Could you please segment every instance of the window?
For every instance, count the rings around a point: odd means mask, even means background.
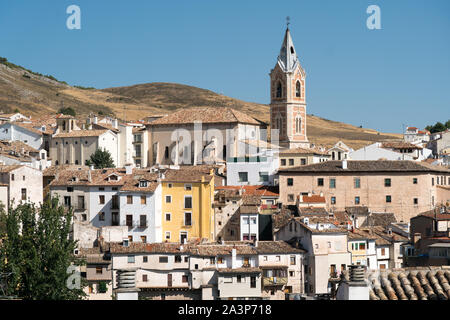
[[[359,244],[359,250],[365,250],[366,247],[364,242],[360,243]]]
[[[159,263],[168,263],[168,257],[166,256],[160,256],[159,259]]]
[[[140,197],[141,201],[141,205],[145,205],[146,203],[146,199],[148,198],[144,195],[141,195]]]
[[[73,187],[67,187],[67,192],[73,192]]]
[[[238,174],[239,178],[239,182],[248,182],[248,172],[239,172]]]
[[[26,188],[22,188],[21,191],[21,199],[23,200],[27,200],[27,190]]]
[[[354,188],[360,188],[360,178],[354,178]]]
[[[332,188],[336,188],[336,179],[334,178],[330,178],[330,183],[329,187]]]
[[[280,81],[277,82],[276,93],[276,98],[281,98],[282,96],[282,85]]]
[[[386,203],[391,203],[392,199],[391,200],[391,195],[386,195]]]
[[[256,224],[256,218],[251,218],[251,224]]]
[[[126,215],[126,224],[128,227],[132,227],[133,220],[132,215]]]
[[[146,275],[142,275],[142,280],[143,282],[147,282],[148,280],[148,276]]]
[[[418,184],[418,179],[417,178],[413,178],[413,184]]]
[[[385,180],[384,178],[384,183],[385,187],[391,187],[391,179],[390,178],[386,178]]]
[[[331,197],[331,204],[336,204],[336,197],[332,196],[334,197]]]
[[[103,195],[99,195],[99,204],[105,204],[105,196]]]
[[[290,159],[288,160],[289,162],[289,166],[293,166],[294,164],[294,159]]]
[[[256,288],[256,278],[255,276],[251,276],[250,279],[250,287],[252,288]]]
[[[166,146],[165,149],[164,158],[167,159],[169,158],[169,147]]]
[[[104,212],[100,212],[99,215],[99,221],[105,221],[105,213]]]
[[[296,97],[301,97],[301,85],[300,81],[297,81],[296,84]]]
[[[188,281],[188,275],[182,275],[182,283],[187,283]]]
[[[192,207],[192,196],[185,196],[184,199],[184,208],[189,209],[193,208]]]
[[[286,159],[281,159],[281,166],[286,166]]]
[[[301,158],[300,160],[300,164],[302,165],[306,165],[306,163],[307,163],[305,158]]]
[[[128,263],[134,263],[135,261],[135,256],[133,255],[129,255],[128,258]]]
[[[184,215],[184,225],[187,226],[191,226],[192,224],[191,218],[192,214],[191,212],[185,212]]]
[[[418,198],[414,198],[413,201],[414,205],[418,205]]]
[[[104,269],[100,266],[96,266],[96,274],[102,274],[103,270]]]
[[[191,191],[192,189],[192,184],[186,184],[185,183],[184,188],[186,191]]]
[[[144,188],[148,186],[148,181],[144,180],[141,180],[139,183],[139,187],[144,187]]]
[[[296,257],[294,256],[290,256],[290,265],[296,265]]]
[[[381,248],[381,255],[383,255],[384,257],[385,253],[385,248]]]
[[[320,186],[324,186],[324,179],[322,178],[318,178],[317,181],[317,185]]]
[[[434,178],[432,178],[432,186],[434,186]]]
[[[210,264],[213,265],[215,264],[215,257],[210,257]]]
[[[170,240],[171,236],[171,234],[168,230],[165,234],[165,238],[166,240]]]
[[[292,194],[288,194],[288,202],[293,202],[294,200],[294,195]]]
[[[241,275],[237,275],[237,283],[241,283],[242,279],[242,276]]]
[[[143,262],[146,263],[148,262],[148,256],[143,256]]]
[[[133,196],[131,195],[127,195],[127,204],[133,204]]]
[[[165,216],[165,220],[167,221],[171,221],[171,213],[166,213]]]
[[[223,257],[217,257],[217,264],[223,264],[224,262],[223,261]]]
[[[269,177],[268,172],[259,172],[259,181],[266,182],[270,181],[269,180]]]
[[[360,198],[361,197],[357,196],[355,198],[355,204],[360,204]]]
[[[182,259],[180,255],[176,255],[175,258],[175,263],[181,263],[182,261]]]
[[[14,181],[15,179],[15,175],[13,174],[11,174],[11,180]]]
[[[287,178],[287,185],[289,186],[293,186],[293,178]]]
[[[165,202],[167,203],[171,203],[172,201],[171,202],[172,198],[171,195],[166,195],[165,198]]]
[[[66,207],[70,207],[71,205],[71,197],[69,196],[64,196],[64,204]]]
[[[146,215],[140,215],[140,227],[143,228],[147,227],[146,219]]]

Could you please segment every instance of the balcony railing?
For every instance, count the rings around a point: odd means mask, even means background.
[[[288,278],[286,277],[263,277],[263,286],[282,286],[287,284]]]

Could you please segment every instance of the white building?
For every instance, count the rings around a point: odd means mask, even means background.
[[[0,165],[0,183],[8,186],[8,191],[7,200],[8,204],[13,203],[13,207],[17,205],[21,202],[33,203],[38,207],[43,201],[43,184],[42,171],[23,165]]]
[[[0,140],[16,141],[20,141],[35,149],[40,150],[43,146],[43,133],[38,130],[28,126],[26,128],[23,123],[19,122],[7,122],[0,125]]]

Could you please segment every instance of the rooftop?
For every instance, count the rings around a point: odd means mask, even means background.
[[[450,173],[450,170],[442,167],[434,166],[429,166],[423,163],[419,163],[414,161],[402,160],[347,160],[347,169],[343,169],[343,161],[329,161],[313,164],[284,169],[280,169],[278,173],[305,173],[309,174],[318,173],[333,173],[356,172],[416,172],[414,173],[421,172],[425,173],[429,172]]]

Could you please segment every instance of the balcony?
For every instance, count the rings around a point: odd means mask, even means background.
[[[263,277],[263,286],[282,286],[287,284],[288,278],[286,277]]]
[[[110,206],[110,209],[113,210],[119,210],[120,208],[120,206],[118,202],[117,203],[113,202],[112,202]]]

